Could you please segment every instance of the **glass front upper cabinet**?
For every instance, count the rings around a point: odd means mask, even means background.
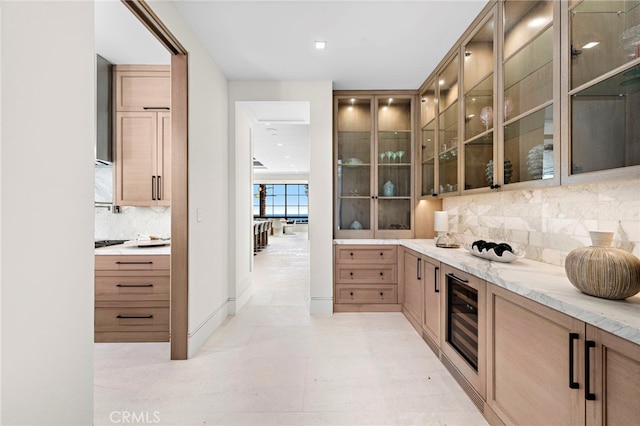
[[[376,189],[377,193],[377,210],[376,215],[377,231],[411,231],[412,187],[412,160],[413,156],[412,149],[413,141],[412,130],[412,97],[393,97],[376,97],[377,117],[376,151],[377,169]]]
[[[464,56],[463,66],[464,94],[464,161],[463,178],[465,190],[481,188],[493,185],[494,175],[493,159],[494,155],[494,44],[494,18],[492,14],[464,46],[463,52]]]
[[[373,126],[373,97],[364,97],[354,98],[337,98],[335,120],[337,145],[336,150],[336,178],[335,182],[336,204],[336,230],[368,231],[372,232],[373,215],[371,209],[371,205],[373,170],[372,134]]]
[[[502,151],[504,165],[502,179],[504,184],[551,179],[555,177],[556,162],[554,144],[555,137],[554,124],[554,66],[554,16],[557,12],[553,1],[530,1],[508,0],[504,3],[504,30],[503,59],[504,101],[500,112],[503,116],[504,128],[504,137]]]
[[[598,1],[586,0],[572,3],[569,7],[570,80],[569,84],[570,116],[569,176],[614,169],[624,173],[622,168],[640,165],[640,127],[637,122],[640,115],[640,1]]]
[[[421,175],[421,197],[431,196],[437,193],[435,183],[435,159],[436,121],[437,101],[436,92],[437,88],[435,80],[427,84],[427,89],[422,94],[420,99],[421,103],[421,148],[420,153]]]
[[[438,164],[438,194],[458,192],[458,145],[459,101],[458,97],[459,91],[459,56],[455,55],[438,76],[439,99],[438,104],[438,138],[437,142]]]

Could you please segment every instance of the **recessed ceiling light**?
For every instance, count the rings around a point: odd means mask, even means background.
[[[291,157],[287,155],[288,156],[283,157],[286,159],[289,159]]]
[[[277,143],[277,146],[281,146],[284,144],[280,143]]]
[[[582,45],[582,49],[589,49],[594,47],[598,45],[599,43],[600,42],[593,41],[591,42],[589,42],[583,46]]]
[[[325,50],[327,46],[327,42],[325,41],[318,41],[318,40],[314,42],[314,43],[316,50]]]
[[[443,85],[445,84],[445,80],[444,79],[440,79],[442,80],[439,80],[439,85]]]

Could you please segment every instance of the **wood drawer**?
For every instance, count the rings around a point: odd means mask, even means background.
[[[169,322],[170,318],[169,301],[162,302],[108,302],[96,303],[94,325],[95,332],[139,332],[143,333],[150,332],[169,332]]]
[[[95,270],[100,271],[104,270],[115,271],[158,270],[170,270],[170,255],[95,255]]]
[[[156,272],[146,272],[145,275],[131,275],[131,273],[118,273],[121,275],[95,276],[95,301],[115,300],[126,301],[168,301],[170,297],[170,279],[168,274],[164,271],[158,271]],[[115,271],[111,274],[117,274]]]
[[[397,285],[344,285],[338,284],[336,287],[336,303],[341,304],[339,303],[347,304],[351,303],[356,304],[397,304]]]
[[[335,282],[346,284],[393,284],[397,283],[397,269],[396,265],[385,264],[379,265],[346,265],[336,265],[335,276]]]
[[[395,245],[359,245],[355,246],[345,245],[337,245],[335,248],[335,263],[356,264],[358,263],[363,264],[395,264],[397,249]]]

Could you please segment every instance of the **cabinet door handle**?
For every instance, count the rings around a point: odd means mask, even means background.
[[[119,265],[148,265],[153,264],[153,261],[116,261],[115,263]]]
[[[593,401],[597,399],[595,393],[592,393],[590,387],[590,370],[591,366],[590,359],[590,350],[596,347],[596,342],[591,340],[586,340],[585,343],[585,376],[584,374],[585,380],[585,399],[589,401]]]
[[[350,256],[353,257],[354,255],[353,251],[352,253],[351,251]]]
[[[421,280],[421,263],[422,259],[420,258],[418,258],[416,264],[417,264],[417,268],[416,275],[417,280]]]
[[[156,200],[156,176],[152,176],[152,200]]]
[[[145,288],[152,287],[155,285],[151,284],[117,284],[116,287],[123,288]]]
[[[447,273],[447,277],[448,276],[454,279],[463,283],[468,283],[468,280],[461,278],[457,277],[455,274],[451,273]]]
[[[156,189],[157,195],[157,200],[162,200],[162,191],[161,176],[157,176],[157,191]]]
[[[438,277],[439,267],[435,267],[434,272],[434,291],[435,293],[439,293],[440,291],[438,285]]]
[[[384,257],[384,253],[382,252],[380,252],[380,256],[383,257]]]
[[[350,296],[353,297],[354,293],[352,292],[350,292]]]
[[[354,273],[353,272],[349,272],[350,277],[353,278]]]
[[[170,107],[143,107],[144,110],[170,110]]]
[[[579,337],[579,333],[569,333],[569,387],[572,389],[579,389],[579,383],[574,380],[574,356],[575,358],[574,349],[574,343]]]
[[[117,315],[116,319],[149,319],[153,318],[153,315],[149,314],[150,315]]]
[[[384,298],[384,292],[380,292],[381,299],[382,298]]]
[[[384,274],[384,273],[382,271],[379,273],[382,278]]]

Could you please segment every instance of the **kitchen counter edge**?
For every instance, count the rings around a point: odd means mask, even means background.
[[[121,245],[108,246],[95,249],[95,255],[171,255],[171,245],[144,247]]]

